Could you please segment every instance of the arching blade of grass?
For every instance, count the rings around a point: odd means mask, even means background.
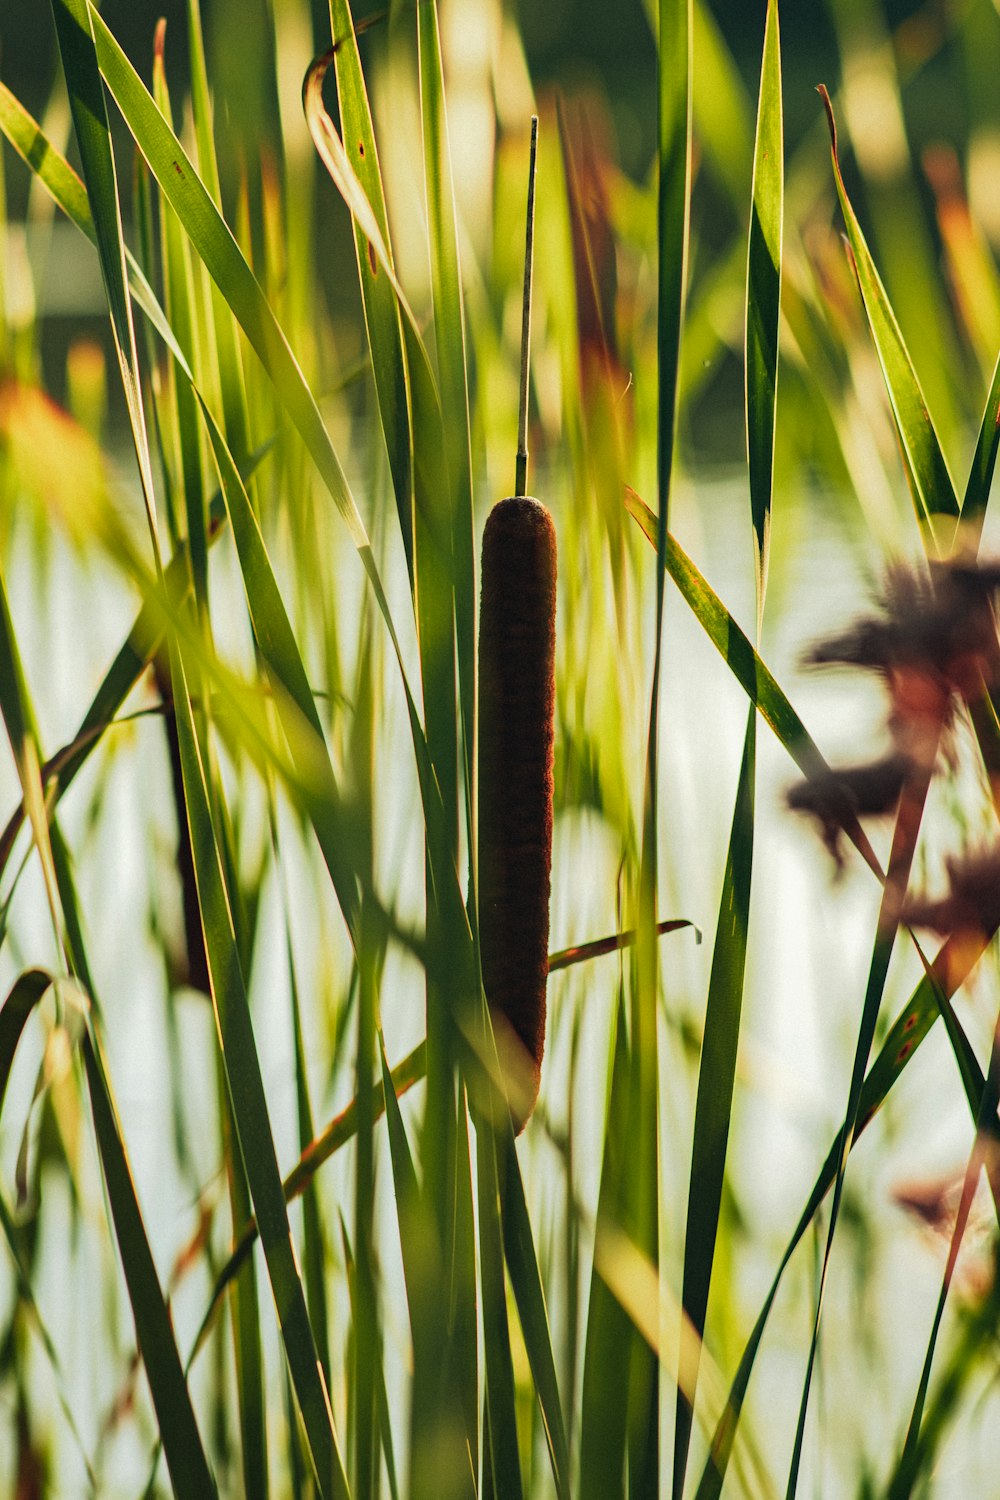
[[[947,1003],[969,976],[991,939],[984,935],[981,945],[970,947],[964,935],[946,940],[908,1002],[894,1022],[879,1053],[869,1069],[860,1092],[856,1116],[857,1124],[849,1143],[852,1150],[942,1011],[965,1062],[960,1070],[973,1117],[978,1114],[983,1086],[982,1075]],[[833,1142],[794,1231],[783,1254],[770,1289],[746,1345],[697,1490],[696,1500],[716,1500],[722,1489],[753,1366],[784,1272],[836,1178],[842,1162],[846,1123]]]
[[[208,610],[208,523],[205,490],[205,466],[197,399],[183,372],[170,383],[169,394],[179,450],[179,481],[184,508],[185,526],[182,534],[186,536],[196,599],[200,610]],[[200,367],[197,331],[200,320],[194,301],[193,271],[188,243],[172,208],[160,199],[160,245],[167,313],[176,337],[186,355],[188,369],[194,371]],[[154,49],[153,94],[167,124],[172,124],[172,107],[166,79],[163,53],[166,27],[158,26]]]
[[[460,263],[459,242],[436,0],[421,0],[417,7],[417,37],[425,178],[435,330],[444,432],[445,473],[450,517],[450,541],[461,720],[465,761],[466,817],[470,851],[475,848],[474,792],[475,740],[475,552],[473,522],[473,495],[464,302]]]
[[[837,193],[846,225],[858,282],[891,403],[907,476],[918,519],[935,545],[946,550],[951,544],[953,526],[934,526],[937,518],[958,518],[959,506],[954,485],[929,411],[894,314],[844,186],[838,158],[836,126],[829,95],[822,85],[819,90],[827,113]]]
[[[205,777],[203,753],[197,739],[185,668],[178,649],[173,652],[174,691],[186,802],[214,1007],[239,1141],[258,1223],[287,1357],[320,1493],[324,1496],[347,1496],[348,1486],[292,1244],[254,1036]]]
[[[47,798],[58,802],[98,744],[126,699],[152,661],[162,642],[162,629],[157,612],[149,605],[144,605],[104,677],[71,742],[48,760],[42,768],[42,779]],[[169,595],[183,602],[185,595],[185,580],[190,576],[183,546],[164,571],[164,583]],[[23,800],[11,815],[0,836],[0,877],[6,868],[25,815]],[[221,492],[216,492],[209,505],[210,528],[209,539],[214,540],[227,515]],[[251,460],[246,478],[250,477],[268,449],[259,449]]]
[[[899,914],[906,892],[933,770],[933,764],[911,770],[905,779],[899,799],[885,887],[880,905],[863,1003],[835,1175],[824,1250],[818,1280],[813,1325],[786,1494],[788,1500],[793,1500],[797,1487],[813,1371],[817,1354],[827,1274],[838,1222],[848,1158],[859,1120],[861,1096],[890,962],[899,926]]]
[[[828,770],[827,764],[787,697],[742,630],[672,535],[668,534],[664,566],[710,639],[724,658],[736,678],[794,761],[808,777]],[[656,545],[657,517],[633,490],[628,490],[625,504],[652,545]],[[879,879],[884,879],[879,863],[859,822],[845,823],[844,831]]]
[[[355,243],[368,342],[380,418],[387,451],[402,539],[413,586],[413,496],[412,441],[407,389],[407,369],[398,308],[390,281],[379,273],[378,260],[361,225],[355,222]],[[345,151],[371,207],[387,250],[391,255],[387,210],[372,121],[349,0],[329,0],[334,43],[334,61]]]
[[[257,280],[178,140],[167,125],[113,34],[87,0],[102,74],[129,129],[161,188],[265,369],[347,525],[372,586],[405,678],[400,649],[383,585],[361,517],[313,395]]]
[[[580,1419],[579,1500],[604,1500],[607,1495],[622,1494],[627,1435],[630,1355],[633,1332],[628,1317],[595,1263],[591,1274],[584,1354]],[[626,1217],[626,1183],[629,1145],[628,1126],[629,1066],[625,1036],[624,995],[619,987],[611,1045],[611,1070],[597,1214],[597,1233],[606,1223],[619,1228]]]
[[[948,1424],[961,1410],[961,1398],[983,1359],[990,1359],[1000,1312],[1000,1278],[993,1277],[988,1292],[979,1304],[968,1312],[958,1333],[950,1358],[939,1380],[936,1393],[929,1406],[913,1451],[912,1472],[918,1477],[933,1474],[939,1447]],[[892,1483],[904,1482],[902,1489],[896,1492],[891,1486],[887,1495],[895,1500],[898,1493],[904,1495],[911,1493],[913,1488],[905,1488],[905,1476],[896,1471]]]
[[[36,1300],[29,1267],[25,1263],[18,1237],[18,1227],[4,1197],[0,1193],[0,1224],[14,1267],[19,1304],[25,1309],[50,1366],[60,1408],[80,1457],[91,1494],[98,1494],[98,1483],[76,1419],[64,1372],[54,1340]]]
[[[456,1370],[449,1360],[441,1357],[441,1316],[447,1304],[448,1289],[434,1215],[421,1194],[394,1084],[381,1039],[383,1086],[403,1265],[414,1350],[414,1367],[426,1369],[431,1388],[412,1387],[410,1495],[458,1494],[475,1495],[477,1455],[469,1446],[461,1393],[456,1385]]]
[[[127,278],[116,169],[102,85],[91,26],[92,9],[88,0],[52,0],[52,7],[88,195],[93,216],[113,335],[137,459],[154,553],[158,555],[155,500]]]
[[[523,1496],[516,1418],[514,1379],[507,1308],[503,1245],[502,1210],[503,1185],[497,1162],[503,1147],[499,1127],[495,1132],[488,1120],[477,1129],[477,1149],[480,1265],[485,1373],[486,1420],[484,1426],[484,1492],[517,1500]]]
[[[758,638],[760,633],[766,587],[772,493],[777,385],[783,215],[783,123],[778,0],[768,0],[757,121],[747,272],[745,359],[747,440],[751,506],[756,555]]]
[[[15,1053],[25,1026],[31,1014],[54,982],[54,976],[44,969],[33,968],[25,971],[17,978],[0,1007],[0,1114],[2,1110]]]
[[[1000,443],[1000,357],[998,357],[988,394],[961,510],[962,544],[972,550],[977,549],[988,502]]]
[[[638,898],[638,940],[631,972],[630,1101],[626,1116],[631,1147],[625,1224],[638,1247],[659,1271],[660,1162],[659,1158],[660,1113],[657,1026],[659,967],[656,933],[659,878],[659,746],[660,692],[663,656],[664,570],[679,402],[679,376],[687,289],[691,180],[692,50],[692,0],[660,0],[658,11],[657,372],[657,464],[658,516],[655,632],[644,779]],[[660,1483],[660,1356],[632,1329],[628,1338],[629,1367],[626,1424],[629,1496],[657,1493]],[[616,1128],[622,1117],[611,1117]]]
[[[85,187],[64,157],[21,103],[4,84],[0,81],[0,130],[69,220],[98,248],[98,233]],[[165,313],[130,249],[126,245],[125,252],[129,288],[133,299],[142,310],[173,356],[181,372],[197,389],[197,383]],[[261,455],[259,448],[256,455],[245,456],[240,462],[249,474]]]
[[[747,947],[754,827],[755,743],[755,710],[750,707],[709,981],[699,1074],[688,1197],[682,1297],[684,1310],[700,1340],[704,1333],[718,1227],[731,1116]],[[682,1496],[693,1418],[693,1402],[679,1384],[676,1409],[673,1490],[675,1500]]]
[[[1000,1103],[1000,1020],[994,1031],[989,1068],[975,1120],[976,1134],[965,1175],[937,1305],[903,1451],[888,1491],[887,1500],[908,1500],[918,1479],[920,1470],[920,1433],[935,1351],[948,1296],[979,1178],[989,1153],[997,1151],[997,1110]],[[990,1176],[996,1182],[996,1162]]]
[[[754,836],[756,707],[750,704],[708,990],[696,1105],[684,1252],[682,1307],[701,1341],[704,1334],[718,1228],[733,1097],[746,962]],[[747,272],[745,374],[750,498],[754,541],[758,641],[760,635],[767,581],[776,405],[783,203],[783,151],[780,49],[777,0],[770,0],[765,27],[756,135]],[[673,1478],[674,1500],[682,1498],[693,1419],[693,1397],[678,1385]]]
[[[203,407],[243,575],[247,602],[257,644],[275,683],[275,701],[293,757],[306,781],[316,788],[307,808],[352,940],[357,951],[359,900],[356,875],[340,811],[340,796],[309,681],[249,497],[220,432],[207,408]]]
[[[29,783],[38,776],[38,735],[7,600],[6,586],[0,571],[0,707],[22,781],[24,799],[30,810],[38,802],[32,821],[42,863],[48,874],[53,920],[72,973],[78,977],[87,998],[82,1050],[91,1102],[95,1135],[120,1255],[134,1317],[137,1341],[146,1371],[167,1462],[174,1485],[180,1492],[210,1500],[216,1493],[200,1437],[166,1305],[143,1222],[100,1041],[94,988],[83,946],[82,929],[67,855],[56,824],[50,829],[42,801],[40,779],[34,792]]]
[[[543,1288],[513,1135],[505,1135],[503,1143],[506,1155],[501,1173],[504,1247],[509,1276],[516,1301],[525,1345],[541,1411],[557,1500],[569,1500],[569,1449]]]
[[[436,509],[421,526],[425,505],[418,504],[416,564],[419,608],[430,606],[431,649],[422,648],[425,718],[452,847],[457,855],[459,806],[463,803],[470,875],[468,903],[473,939],[476,931],[476,708],[475,551],[464,298],[436,0],[420,0],[416,8],[418,74],[434,326],[443,427],[437,482]],[[449,1353],[462,1391],[469,1444],[474,1453],[479,1447],[477,1385],[478,1374],[476,1270],[471,1234],[463,1239],[460,1220],[452,1229],[452,1203],[466,1203],[470,1228],[473,1196],[467,1122],[460,1088],[458,1116],[455,1120],[456,1026],[478,988],[456,986],[450,956],[465,937],[457,925],[457,912],[438,906],[428,885],[427,1100],[421,1146],[427,1198],[437,1216],[449,1275],[452,1306]],[[484,1333],[491,1448],[502,1493],[518,1480],[516,1425],[502,1431],[513,1420],[513,1377],[508,1381],[509,1343],[500,1228],[483,1188],[492,1196],[488,1172],[480,1178],[480,1252],[484,1271],[499,1270],[492,1278],[490,1327]],[[415,425],[415,444],[434,439],[434,434]]]
[[[217,360],[224,429],[228,443],[238,465],[243,469],[250,456],[250,429],[243,370],[233,317],[215,283],[210,281],[212,308],[211,334]],[[200,0],[188,0],[188,39],[192,110],[197,152],[199,174],[214,202],[221,208],[221,190],[213,131],[212,112],[201,20]]]

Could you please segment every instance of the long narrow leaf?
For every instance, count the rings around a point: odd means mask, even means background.
[[[836,186],[848,234],[860,290],[891,403],[907,475],[919,521],[944,545],[950,541],[949,531],[935,532],[936,518],[958,518],[959,506],[954,486],[927,404],[894,314],[843,183],[838,156],[836,125],[828,92],[821,86],[819,90],[827,113]]]
[[[196,735],[186,674],[179,654],[175,656],[174,688],[185,795],[213,999],[235,1119],[289,1366],[321,1495],[347,1496],[348,1488],[333,1421],[292,1244],[249,1009],[207,789],[202,755]]]

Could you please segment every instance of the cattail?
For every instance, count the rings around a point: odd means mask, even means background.
[[[488,517],[483,538],[479,651],[480,685],[479,752],[479,909],[483,978],[505,1069],[515,1123],[522,1128],[537,1098],[544,1047],[553,805],[554,673],[556,582],[556,537],[551,515],[537,499],[521,496],[500,500]]]
[[[557,551],[554,525],[546,506],[525,494],[527,467],[527,414],[537,117],[532,119],[522,320],[520,399],[515,495],[498,502],[487,519],[483,537],[479,651],[479,920],[483,979],[515,1130],[522,1130],[538,1096],[545,1035],[553,801],[554,669]]]

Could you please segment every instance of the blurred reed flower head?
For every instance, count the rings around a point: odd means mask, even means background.
[[[926,927],[940,934],[967,934],[978,939],[990,939],[1000,927],[1000,844],[990,850],[946,859],[949,883],[948,893],[937,901],[917,896],[904,903],[901,914],[902,920],[912,926]]]
[[[960,555],[925,569],[898,564],[890,568],[878,603],[880,613],[860,618],[846,631],[816,644],[806,656],[807,663],[851,665],[877,671],[886,683],[890,698],[889,728],[896,751],[925,766],[934,762],[942,733],[950,729],[959,702],[972,703],[1000,682],[1000,648],[993,599],[1000,585],[1000,563],[979,563],[970,555]]]
[[[791,787],[787,794],[787,804],[792,810],[802,812],[815,819],[824,843],[840,871],[843,867],[841,840],[845,826],[857,817],[887,815],[893,812],[912,764],[904,755],[894,753],[872,764],[825,771],[803,779]]]

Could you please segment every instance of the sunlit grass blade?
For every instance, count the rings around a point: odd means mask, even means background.
[[[256,1212],[290,1372],[301,1412],[320,1493],[325,1496],[347,1496],[348,1486],[335,1431],[329,1397],[318,1361],[300,1276],[296,1265],[251,1020],[205,778],[203,754],[196,735],[186,675],[180,654],[173,654],[174,692],[188,815],[214,1005],[241,1150]]]
[[[634,1148],[628,1175],[628,1224],[634,1240],[658,1270],[660,1193],[659,1112],[660,1089],[656,1016],[659,987],[659,969],[656,933],[659,874],[659,748],[660,690],[663,654],[665,556],[679,404],[679,376],[687,287],[691,188],[692,0],[660,0],[658,11],[657,296],[657,414],[656,437],[658,506],[655,628],[644,777],[638,899],[638,938],[631,985],[630,1102],[627,1129]],[[658,1357],[634,1331],[628,1341],[628,1403],[626,1417],[629,1493],[632,1498],[658,1490],[660,1471],[660,1373]]]
[[[959,515],[959,504],[951,476],[926,402],[894,314],[843,183],[837,151],[836,127],[829,95],[821,85],[820,90],[829,123],[835,180],[862,298],[886,384],[917,516],[933,545],[948,550],[952,529],[945,523]]]
[[[989,390],[961,510],[961,544],[973,552],[977,548],[994,475],[1000,441],[1000,357],[998,357]]]
[[[460,707],[465,764],[466,814],[470,848],[474,848],[475,682],[475,548],[473,524],[473,493],[465,319],[458,230],[436,0],[422,0],[417,7],[417,41],[421,114],[423,129],[424,180],[427,209],[435,331],[444,431],[445,474],[449,495],[450,535]]]
[[[197,399],[190,383],[181,376],[171,383],[179,452],[179,474],[185,518],[185,528],[196,599],[200,609],[207,609],[208,571],[208,523],[205,490],[205,469]],[[189,370],[197,370],[196,331],[199,319],[195,304],[189,248],[173,209],[160,200],[160,241],[167,314],[177,339],[185,353]],[[167,123],[172,126],[172,110],[164,66],[165,23],[157,27],[154,49],[153,95]]]
[[[25,1309],[51,1369],[60,1407],[68,1429],[79,1452],[85,1475],[92,1495],[98,1493],[98,1483],[78,1425],[67,1389],[67,1382],[53,1337],[43,1317],[36,1299],[29,1268],[25,1263],[18,1240],[17,1226],[12,1213],[2,1194],[0,1194],[0,1224],[14,1268],[19,1306]]]
[[[145,1367],[168,1466],[177,1489],[196,1497],[214,1497],[215,1488],[201,1442],[168,1311],[153,1260],[114,1103],[92,1003],[94,988],[83,946],[82,929],[68,859],[56,824],[50,829],[41,796],[36,728],[6,595],[6,586],[0,573],[0,707],[19,772],[47,882],[53,922],[72,970],[84,986],[85,1024],[81,1047],[92,1106],[93,1124],[122,1265],[133,1310],[138,1345]]]
[[[56,805],[98,744],[128,695],[152,661],[162,642],[162,628],[155,609],[145,604],[106,673],[71,742],[47,760],[41,771],[46,798]],[[164,570],[164,584],[171,596],[183,600],[186,580],[190,574],[183,547]],[[23,800],[10,816],[0,836],[0,876],[6,868],[25,815]],[[216,537],[227,513],[221,491],[213,496],[209,507],[210,541]],[[246,476],[250,478],[266,451],[260,448],[251,459]]]
[[[33,1011],[55,981],[52,974],[42,968],[31,968],[18,976],[0,1007],[0,1113],[2,1108],[17,1047],[26,1024]]]
[[[511,1135],[503,1138],[506,1157],[501,1172],[504,1248],[511,1285],[517,1305],[522,1332],[541,1412],[550,1459],[555,1490],[558,1500],[569,1500],[569,1448],[543,1287],[516,1149]]]
[[[579,1500],[599,1500],[622,1493],[627,1437],[629,1374],[633,1331],[627,1316],[594,1262],[591,1277],[586,1329],[579,1428]],[[625,1037],[624,996],[619,992],[611,1041],[612,1070],[604,1138],[597,1226],[599,1234],[603,1223],[620,1226],[625,1216],[629,1067]]]
[[[296,1165],[283,1180],[283,1190],[286,1202],[290,1203],[308,1189],[320,1167],[356,1136],[358,1125],[358,1102],[354,1098],[304,1149]],[[188,1360],[189,1366],[203,1346],[221,1302],[222,1295],[252,1251],[258,1237],[256,1219],[250,1219],[239,1234],[231,1254],[216,1278],[210,1301]],[[425,1077],[425,1047],[422,1041],[391,1072],[386,1068],[394,1096],[401,1096]],[[377,1119],[385,1110],[384,1083],[378,1082],[375,1087],[372,1111]]]
[[[224,428],[228,442],[237,464],[243,468],[250,455],[250,429],[243,369],[233,318],[218,287],[211,281],[210,291],[213,314],[209,334],[216,352]],[[213,130],[213,119],[201,19],[200,0],[188,0],[188,37],[192,110],[196,141],[199,174],[215,203],[221,207],[221,189]]]
[[[403,1264],[414,1352],[414,1368],[426,1371],[425,1387],[416,1382],[411,1388],[409,1496],[475,1495],[477,1456],[469,1446],[461,1395],[455,1386],[456,1372],[443,1348],[439,1313],[447,1306],[448,1290],[434,1215],[422,1195],[381,1037],[383,1086]]]
[[[762,62],[756,138],[747,274],[745,365],[747,431],[751,506],[756,553],[758,637],[760,632],[767,578],[776,409],[783,216],[783,127],[779,30],[777,0],[769,0]]]
[[[945,1369],[942,1373],[913,1450],[910,1471],[917,1479],[934,1473],[939,1448],[948,1425],[961,1411],[961,1401],[968,1384],[977,1373],[982,1359],[988,1356],[1000,1313],[1000,1278],[994,1277],[989,1290],[978,1306],[971,1310],[964,1320]],[[912,1493],[904,1486],[909,1475],[901,1475],[898,1469],[893,1481],[904,1480],[903,1494]],[[890,1489],[889,1494],[896,1500],[896,1494]]]
[[[315,784],[315,795],[309,799],[309,813],[353,942],[357,945],[358,901],[357,879],[343,822],[339,814],[341,800],[313,694],[255,515],[243,483],[223,439],[207,408],[203,408],[244,579],[247,603],[257,644],[276,686],[275,701],[293,757],[305,780]]]
[[[368,342],[380,418],[388,456],[404,550],[413,584],[413,506],[412,439],[408,404],[406,360],[396,299],[389,279],[378,274],[378,260],[360,224],[355,223],[355,243]],[[372,121],[349,0],[331,0],[330,11],[335,44],[333,60],[335,66],[345,151],[363,189],[379,227],[387,251],[391,254],[387,210]]]
[[[304,442],[355,543],[394,642],[395,634],[383,586],[361,517],[315,401],[289,345],[251,269],[178,140],[164,120],[113,34],[87,0],[103,77],[128,126],[164,194],[253,347]]]
[[[127,277],[116,167],[91,22],[93,12],[89,0],[52,0],[53,13],[95,230],[115,344],[154,552],[157,556],[156,507]]]
[[[756,707],[750,704],[708,989],[695,1115],[685,1238],[682,1300],[684,1311],[701,1341],[704,1336],[723,1189],[744,988],[753,859],[756,762]],[[753,530],[758,641],[762,625],[768,572],[777,386],[783,215],[783,145],[781,75],[777,0],[770,0],[767,11],[760,80],[747,263],[745,346],[745,397],[751,518]],[[682,1498],[693,1421],[693,1394],[678,1385],[672,1495]]]
[[[920,766],[910,771],[900,794],[885,887],[880,905],[853,1063],[822,1261],[819,1274],[813,1325],[786,1494],[789,1500],[796,1494],[813,1372],[817,1355],[827,1273],[838,1223],[848,1158],[858,1125],[861,1097],[890,962],[899,925],[899,914],[908,885],[933,768]]]
[[[989,1068],[975,1121],[976,1135],[966,1171],[938,1299],[906,1439],[896,1472],[889,1487],[887,1500],[908,1500],[919,1477],[919,1439],[935,1351],[947,1300],[978,1181],[989,1154],[997,1151],[997,1110],[1000,1103],[1000,1022],[994,1031]],[[996,1181],[996,1164],[994,1159],[992,1177]]]
[[[484,1468],[491,1468],[490,1480],[483,1479],[485,1492],[520,1500],[523,1494],[516,1419],[514,1381],[504,1273],[502,1206],[503,1191],[497,1159],[504,1146],[489,1122],[482,1123],[477,1134],[480,1271],[484,1344],[486,1419],[484,1427]]]
[[[684,1246],[683,1308],[699,1338],[703,1340],[718,1229],[731,1115],[744,984],[749,915],[754,833],[756,710],[750,705],[709,983],[698,1082]],[[678,1387],[672,1491],[676,1500],[682,1496],[693,1420],[693,1395]]]
[[[988,944],[989,938],[972,947],[963,936],[946,940],[911,997],[890,1028],[882,1048],[866,1074],[857,1105],[856,1127],[850,1139],[850,1150],[879,1111],[888,1094],[944,1009],[949,1028],[958,1039],[957,1021],[952,1021],[945,1007],[970,974]],[[760,1344],[786,1268],[834,1182],[842,1165],[846,1121],[829,1151],[798,1222],[782,1256],[769,1291],[741,1357],[724,1412],[713,1437],[710,1453],[699,1483],[695,1500],[717,1500],[723,1485],[747,1389]],[[982,1074],[976,1080],[974,1058],[968,1058],[961,1071],[973,1117],[978,1114],[982,1090]]]
[[[828,769],[826,762],[788,699],[740,627],[674,538],[668,534],[665,558],[665,568],[738,681],[794,761],[808,777]],[[625,504],[652,545],[656,545],[657,517],[634,491],[628,490]],[[884,878],[875,854],[859,823],[855,820],[843,829],[871,869],[880,879]]]

